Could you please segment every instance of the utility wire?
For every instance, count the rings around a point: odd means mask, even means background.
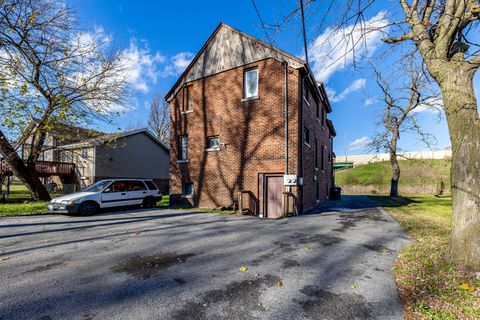
[[[308,66],[308,53],[307,40],[305,27],[304,8],[303,0],[300,0],[301,15],[302,23],[303,36],[304,44],[305,56],[305,60]]]
[[[269,43],[273,48],[274,46],[269,35],[267,31],[264,23],[262,18],[261,17],[260,13],[256,5],[255,0],[252,0],[252,3],[256,12],[257,15],[261,23],[262,29],[263,29]]]

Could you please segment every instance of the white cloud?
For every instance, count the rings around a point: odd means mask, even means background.
[[[167,77],[170,76],[177,76],[181,74],[188,66],[192,60],[194,56],[194,54],[190,52],[181,52],[171,57],[170,60],[169,64],[165,67],[163,74],[163,76]]]
[[[367,98],[366,100],[365,98],[364,104],[365,106],[369,106],[375,104],[377,101],[377,99],[373,98]]]
[[[433,97],[429,99],[428,99],[423,103],[420,104],[410,112],[414,113],[431,112],[436,113],[440,112],[443,108],[443,101],[442,97]]]
[[[138,46],[136,39],[130,39],[130,46],[121,52],[122,65],[125,65],[125,74],[127,81],[131,84],[134,89],[143,93],[147,93],[150,89],[149,84],[151,83],[155,84],[161,73],[160,69],[162,64],[166,61],[166,58],[158,52],[152,53],[146,44],[142,47]]]
[[[94,56],[96,52],[95,52],[97,48],[103,48],[107,46],[111,43],[112,39],[112,35],[105,34],[104,28],[101,26],[95,26],[93,32],[81,32],[77,33],[75,38],[72,41],[72,47],[76,50],[81,50],[84,54],[88,54],[90,56]]]
[[[355,24],[349,25],[343,28],[327,28],[324,33],[318,36],[309,46],[309,55],[313,65],[313,71],[317,80],[327,82],[331,75],[337,71],[343,69],[350,64],[356,59],[371,55],[381,43],[382,34],[388,31],[388,21],[385,11],[381,11],[375,16],[368,20]]]
[[[348,151],[352,151],[359,150],[363,149],[367,147],[371,141],[367,136],[363,136],[363,137],[357,139],[350,143],[348,147]]]
[[[337,94],[335,90],[331,88],[327,87],[326,90],[329,97],[330,102],[334,103],[337,102],[341,101],[345,99],[352,93],[360,90],[364,88],[367,80],[362,78],[363,79],[358,79],[353,82],[350,86],[345,89],[339,94]]]

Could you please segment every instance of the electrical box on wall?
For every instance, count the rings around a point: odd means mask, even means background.
[[[297,184],[297,175],[284,175],[284,185],[287,186],[296,186]]]
[[[303,178],[296,175],[284,175],[284,185],[287,186],[299,186],[303,185]]]

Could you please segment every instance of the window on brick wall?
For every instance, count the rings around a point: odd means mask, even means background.
[[[322,127],[323,127],[325,123],[325,119],[326,111],[324,107],[323,106],[322,104],[321,113],[321,121]]]
[[[220,148],[220,143],[219,136],[212,136],[207,138],[207,149],[210,150],[219,150]]]
[[[309,91],[308,82],[307,78],[304,78],[302,92],[303,99],[307,106],[310,106],[309,99],[309,95],[310,95]]]
[[[314,151],[314,157],[315,157],[314,161],[315,169],[318,169],[318,145],[317,138],[315,138]]]
[[[194,195],[194,187],[193,183],[188,183],[184,182],[182,188],[182,196],[186,197],[190,197]]]
[[[250,69],[245,71],[244,74],[244,96],[246,99],[258,97],[258,69],[256,68],[254,69]]]
[[[179,160],[188,160],[188,135],[183,135],[185,136],[180,136],[179,145],[180,149]]]
[[[321,146],[321,157],[320,162],[321,160],[320,167],[321,165],[321,170],[324,171],[325,167],[325,147],[323,146]]]
[[[304,127],[304,143],[309,146],[310,146],[310,133],[308,128]]]
[[[193,90],[193,85],[189,85],[185,87],[184,88],[184,98],[183,111],[192,111],[194,106],[194,102],[193,97],[194,99]]]

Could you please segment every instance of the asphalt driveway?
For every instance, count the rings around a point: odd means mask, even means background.
[[[0,218],[0,319],[285,319],[404,319],[391,269],[397,252],[409,240],[397,223],[363,196],[350,196],[339,202],[329,202],[312,214],[275,221],[243,216],[233,216],[162,209],[106,213],[90,217],[44,216]]]

